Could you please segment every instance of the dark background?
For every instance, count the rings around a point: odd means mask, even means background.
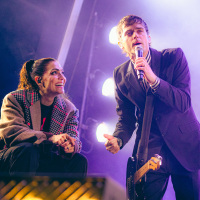
[[[115,100],[107,98],[101,95],[101,87],[106,78],[112,77],[113,69],[118,65],[127,60],[118,46],[109,43],[108,35],[112,27],[117,25],[118,21],[124,16],[130,14],[140,15],[147,23],[149,27],[152,40],[152,47],[160,50],[164,48],[175,47],[182,47],[188,60],[192,79],[192,98],[193,106],[199,120],[200,116],[199,90],[200,60],[199,61],[200,50],[199,46],[200,42],[199,34],[200,30],[199,23],[200,17],[198,0],[178,0],[175,2],[171,0],[165,0],[161,1],[157,0],[148,1],[132,0],[84,0],[72,38],[64,67],[66,79],[67,77],[66,91],[72,101],[81,112],[84,107],[83,119],[83,124],[88,125],[90,129],[84,130],[81,129],[81,138],[83,142],[83,149],[82,153],[87,156],[89,163],[89,175],[97,175],[109,176],[125,188],[125,178],[127,158],[131,155],[134,142],[134,135],[130,142],[118,154],[113,155],[106,151],[103,143],[97,143],[94,129],[96,124],[102,121],[106,121],[112,124],[113,129],[117,119],[115,111]],[[19,76],[19,72],[23,63],[30,59],[36,59],[44,57],[51,57],[58,58],[61,46],[69,20],[70,16],[75,0],[0,0],[0,59],[1,63],[0,84],[0,101],[9,92],[17,88]],[[174,199],[171,183],[164,198],[168,199]],[[83,105],[83,98],[85,94],[86,100]]]

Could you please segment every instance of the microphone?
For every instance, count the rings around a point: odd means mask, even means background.
[[[136,58],[141,57],[143,57],[143,49],[141,45],[137,45],[136,47],[135,45],[135,50]],[[137,70],[137,76],[139,81],[142,81],[144,76],[144,74],[143,70]]]

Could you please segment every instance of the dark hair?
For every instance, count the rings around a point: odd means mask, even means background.
[[[22,89],[33,90],[37,90],[39,89],[37,84],[35,81],[35,77],[38,76],[42,78],[42,77],[46,70],[46,66],[50,63],[48,62],[57,61],[53,58],[41,58],[43,59],[34,60],[30,60],[24,63],[21,70],[20,71],[20,78],[18,88],[18,90]]]
[[[122,40],[121,39],[122,34],[123,26],[126,27],[131,25],[135,23],[138,23],[143,25],[148,35],[149,35],[149,32],[148,27],[144,20],[141,18],[137,16],[133,15],[128,15],[124,17],[119,21],[119,22],[117,26],[117,29],[118,41]]]

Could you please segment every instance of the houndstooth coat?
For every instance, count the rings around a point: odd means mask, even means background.
[[[40,131],[41,121],[41,112],[40,97],[38,93],[34,91],[24,90],[17,90],[6,95],[3,101],[1,111],[0,132],[0,136],[4,139],[6,147],[8,148],[22,142],[31,142],[37,144],[39,144],[53,134],[57,134],[66,133],[75,138],[76,139],[75,152],[80,152],[81,148],[81,144],[77,130],[78,126],[78,111],[74,105],[68,100],[59,95],[54,100],[49,133],[45,133],[42,131]]]

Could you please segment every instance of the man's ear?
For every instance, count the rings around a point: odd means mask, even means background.
[[[148,35],[148,41],[150,47],[151,45],[151,37],[152,36]]]
[[[124,47],[123,46],[121,42],[118,42],[119,47],[123,50]]]

